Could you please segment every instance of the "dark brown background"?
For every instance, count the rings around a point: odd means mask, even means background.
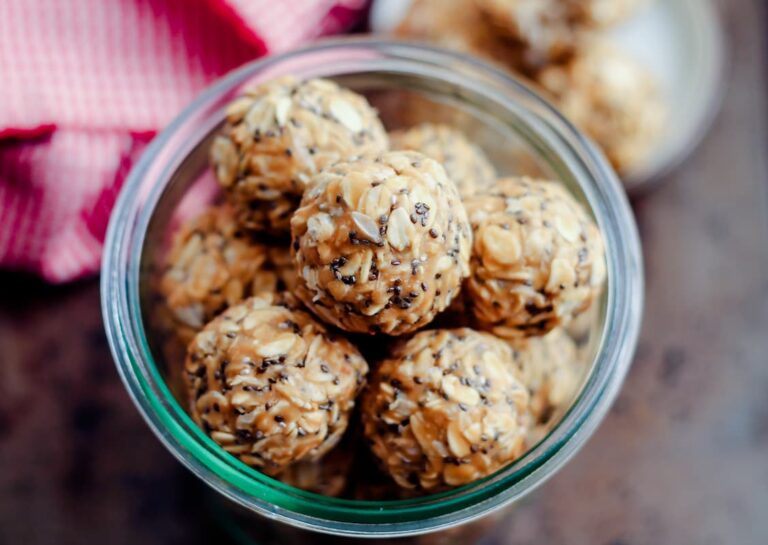
[[[617,403],[596,435],[569,465],[507,517],[494,536],[483,538],[486,544],[709,545],[768,543],[768,168],[766,130],[766,5],[762,0],[728,0],[724,5],[731,48],[723,109],[712,130],[693,156],[655,191],[634,201],[645,249],[647,280],[646,318],[637,357]],[[16,274],[0,274],[0,544],[79,543],[210,543],[221,533],[203,505],[207,493],[158,443],[135,411],[116,375],[102,330],[97,280],[55,289]]]

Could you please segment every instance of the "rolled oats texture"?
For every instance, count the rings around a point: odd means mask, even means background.
[[[264,292],[230,308],[206,326],[189,345],[185,368],[192,417],[205,432],[224,449],[246,463],[272,475],[278,474],[292,463],[316,460],[336,445],[347,427],[357,394],[363,386],[368,368],[364,359],[350,342],[328,330],[311,316],[291,294]]]
[[[236,222],[232,208],[226,205],[212,207],[180,227],[179,231],[174,235],[159,285],[160,297],[169,317],[170,326],[184,343],[189,342],[196,332],[223,310],[255,292],[264,290],[273,291],[280,287],[274,268],[269,258],[270,248],[253,240]]]
[[[560,110],[575,124],[587,133],[601,147],[616,170],[623,176],[630,174],[647,160],[663,129],[666,112],[664,101],[653,74],[621,51],[600,40],[591,40],[569,62],[549,66],[538,72],[534,77],[537,83],[552,96]]]
[[[528,393],[518,377],[516,368],[509,363],[512,359],[511,349],[507,344],[491,335],[466,328],[451,330],[430,330],[419,332],[409,340],[398,343],[392,354],[377,367],[361,403],[364,431],[373,452],[400,487],[433,491],[470,483],[502,468],[523,453],[528,417]]]
[[[446,125],[425,123],[408,129],[397,131],[390,134],[391,149],[418,151],[435,160],[444,167],[449,177],[456,185],[461,197],[472,195],[483,189],[492,187],[497,177],[494,167],[481,149],[472,143],[462,132]]]
[[[380,152],[387,148],[386,133],[375,111],[362,96],[324,79],[299,80],[292,77],[282,77],[246,91],[226,108],[226,124],[212,144],[210,158],[217,178],[237,212],[238,221],[248,229],[284,234],[289,231],[290,216],[298,205],[309,178],[325,166],[346,157],[367,152]]]
[[[336,163],[315,176],[292,220],[292,247],[300,279],[297,294],[311,310],[325,321],[350,332],[398,335],[414,331],[428,323],[458,295],[462,279],[468,275],[471,234],[465,211],[455,186],[437,162],[415,151],[394,151]]]
[[[567,323],[575,316],[589,308],[600,293],[606,276],[604,249],[601,235],[596,225],[581,206],[561,183],[525,178],[506,178],[499,180],[493,192],[469,198],[465,202],[474,234],[470,277],[465,283],[465,303],[471,308],[477,326],[507,339],[546,334],[556,326]]]

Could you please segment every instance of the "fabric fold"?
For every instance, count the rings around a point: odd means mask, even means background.
[[[0,4],[0,72],[3,84],[0,106],[0,267],[32,271],[52,282],[63,282],[96,272],[111,207],[128,171],[152,136],[163,127],[210,82],[238,66],[264,54],[286,50],[324,34],[342,31],[355,22],[365,10],[365,0],[6,0]]]

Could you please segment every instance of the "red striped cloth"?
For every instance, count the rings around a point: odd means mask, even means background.
[[[127,172],[150,139],[209,82],[235,67],[262,54],[288,49],[319,36],[344,30],[361,15],[367,0],[1,0],[0,5],[0,267],[32,271],[55,283],[71,280],[97,271],[109,212]]]

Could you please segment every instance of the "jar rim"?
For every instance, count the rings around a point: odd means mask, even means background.
[[[339,535],[393,537],[434,531],[478,518],[534,489],[564,464],[589,437],[609,408],[628,369],[637,341],[642,310],[643,286],[642,260],[637,232],[629,205],[618,180],[599,151],[549,104],[525,84],[480,60],[431,46],[364,37],[351,37],[320,41],[308,47],[254,61],[234,71],[204,90],[148,147],[127,178],[110,219],[102,265],[102,308],[107,336],[118,370],[131,398],[150,427],[177,459],[217,491],[248,509],[298,527]],[[198,142],[184,142],[183,133],[201,122],[219,96],[237,87],[257,73],[279,69],[281,64],[330,52],[351,59],[365,58],[366,70],[383,69],[395,62],[411,62],[434,75],[460,74],[456,86],[480,85],[465,79],[468,75],[483,79],[482,92],[494,94],[497,101],[513,109],[522,99],[544,137],[555,143],[577,173],[576,180],[605,237],[607,278],[604,300],[606,316],[597,353],[589,375],[577,399],[548,436],[519,459],[480,481],[449,491],[410,500],[370,501],[330,498],[297,489],[266,476],[225,452],[198,428],[172,395],[151,353],[143,324],[139,291],[144,240],[157,203],[181,161]]]

